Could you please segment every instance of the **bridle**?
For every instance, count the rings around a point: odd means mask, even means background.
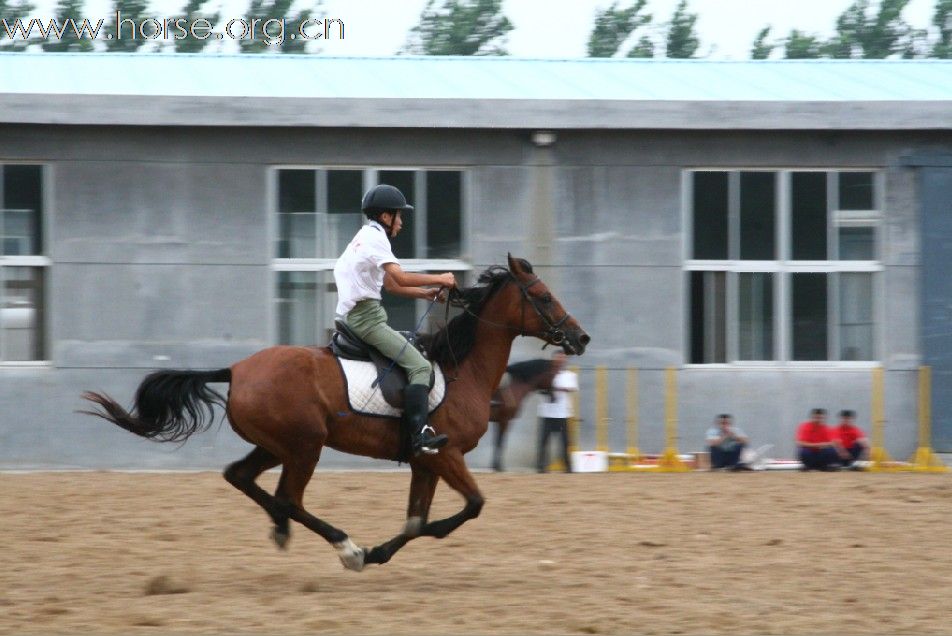
[[[518,329],[501,323],[497,323],[484,318],[473,312],[463,303],[456,299],[450,298],[447,302],[447,309],[451,305],[458,307],[481,322],[506,329],[518,332],[520,336],[534,335],[545,341],[543,349],[550,344],[555,345],[560,345],[565,341],[566,335],[563,326],[572,316],[567,312],[558,320],[553,320],[538,306],[536,299],[529,294],[529,290],[535,285],[541,282],[537,276],[522,284],[512,272],[507,270],[510,279],[518,288],[522,297],[521,306],[521,323]],[[544,330],[532,334],[525,330],[526,303],[533,309],[545,326]]]

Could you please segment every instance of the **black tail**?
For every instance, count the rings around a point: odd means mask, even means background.
[[[93,392],[85,392],[82,397],[96,404],[103,410],[79,411],[105,419],[136,435],[157,441],[169,442],[184,441],[194,433],[206,430],[214,421],[213,405],[218,404],[224,407],[227,400],[219,393],[205,385],[211,382],[231,382],[231,370],[226,368],[212,371],[157,371],[147,376],[140,385],[136,393],[133,410],[129,412],[107,395]]]

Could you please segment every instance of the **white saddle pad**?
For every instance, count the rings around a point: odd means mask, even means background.
[[[376,366],[370,362],[349,360],[337,358],[344,374],[350,408],[353,412],[368,415],[394,417],[400,417],[402,412],[386,402],[379,387],[372,386],[377,376]],[[429,394],[429,412],[432,413],[442,402],[445,396],[445,380],[439,365],[434,363],[434,385]]]

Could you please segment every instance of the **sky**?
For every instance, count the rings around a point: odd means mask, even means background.
[[[853,0],[689,0],[689,10],[698,14],[697,31],[701,41],[700,55],[709,59],[748,59],[751,46],[761,27],[773,25],[772,37],[780,38],[794,28],[826,38],[833,33],[836,19]],[[508,36],[508,50],[513,56],[534,58],[565,58],[584,57],[596,9],[609,7],[612,0],[503,0],[504,11],[515,27]],[[391,56],[406,43],[408,30],[417,23],[427,0],[323,0],[323,15],[341,19],[345,25],[345,39],[323,43],[322,52],[329,55],[350,56]],[[936,0],[910,0],[902,16],[916,28],[929,28]],[[648,0],[647,11],[653,15],[655,25],[669,21],[679,0]],[[152,0],[150,8],[158,19],[179,16],[185,0]],[[221,6],[223,18],[241,17],[249,0],[209,0],[208,6]],[[91,18],[108,16],[110,0],[88,0],[86,8]],[[34,15],[41,17],[55,6],[55,0],[39,0]],[[621,0],[621,6],[629,6],[634,0]]]

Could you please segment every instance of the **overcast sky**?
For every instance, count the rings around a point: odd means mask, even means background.
[[[781,37],[794,28],[826,37],[833,33],[836,17],[851,4],[850,0],[689,0],[689,9],[699,15],[697,30],[701,40],[701,54],[711,59],[747,59],[753,41],[761,27],[773,25],[773,37]],[[509,34],[508,47],[511,54],[522,57],[583,57],[596,9],[610,6],[610,0],[503,0],[504,11],[515,27]],[[405,42],[408,30],[417,23],[426,0],[324,0],[323,15],[342,19],[346,27],[344,40],[324,43],[323,54],[350,56],[386,56],[394,54]],[[916,28],[929,28],[936,0],[911,0],[903,15]],[[679,0],[649,0],[647,7],[655,25],[669,21]],[[152,0],[151,9],[157,18],[178,16],[186,0]],[[208,6],[221,5],[223,18],[242,17],[249,0],[211,0]],[[86,6],[91,18],[108,15],[110,0],[90,0]],[[56,0],[39,0],[34,15],[41,16],[56,4]],[[630,6],[632,0],[621,0],[621,6]]]

